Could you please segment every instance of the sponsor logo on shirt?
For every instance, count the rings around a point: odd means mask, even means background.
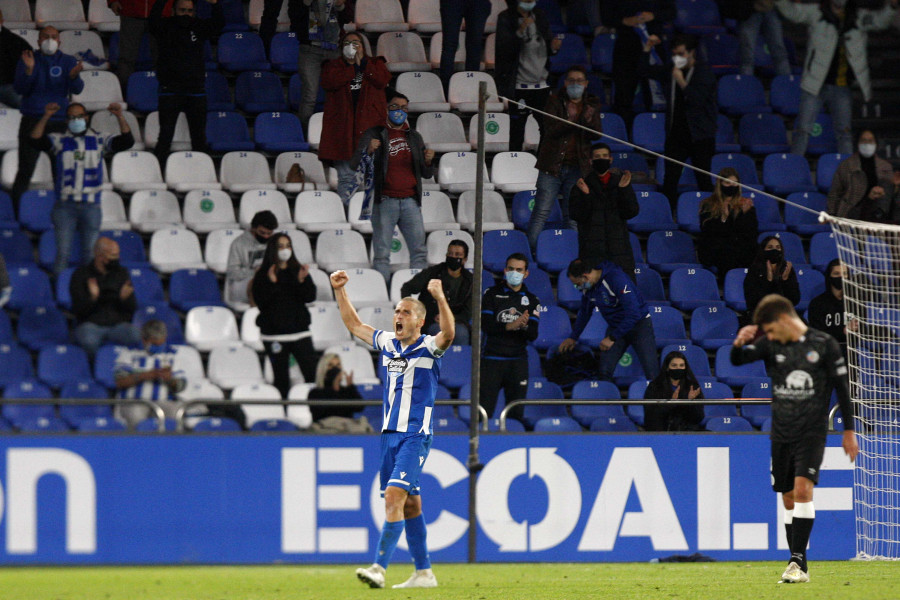
[[[514,306],[503,311],[498,314],[498,321],[503,324],[511,323],[518,319],[521,314]]]
[[[775,385],[774,390],[777,395],[783,398],[790,399],[804,400],[812,397],[814,393],[814,384],[812,376],[807,372],[799,369],[793,371],[786,377],[784,385]]]
[[[403,373],[407,369],[408,363],[408,359],[400,357],[396,357],[389,360],[387,364],[387,369],[388,373]]]

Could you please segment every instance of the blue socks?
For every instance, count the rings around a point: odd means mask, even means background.
[[[384,568],[387,569],[404,527],[405,521],[391,522],[385,521],[380,538],[375,562]],[[424,530],[424,522],[423,524],[423,532]]]
[[[412,518],[406,520],[406,537],[410,553],[414,560],[416,570],[429,569],[431,565],[426,542],[426,525],[424,517],[421,513],[419,516]]]

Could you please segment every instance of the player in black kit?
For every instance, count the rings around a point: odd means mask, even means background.
[[[817,481],[826,443],[830,394],[832,387],[837,391],[844,427],[842,447],[852,461],[856,459],[858,447],[853,427],[853,407],[850,400],[846,362],[837,341],[826,333],[810,328],[798,317],[791,302],[782,296],[771,294],[761,300],[754,313],[753,323],[739,330],[731,351],[732,364],[740,365],[763,359],[772,382],[771,466],[774,491],[782,493],[785,515],[785,526],[791,557],[780,581],[788,583],[809,582],[806,550],[815,515],[813,504],[813,489]],[[757,339],[760,327],[764,336]]]

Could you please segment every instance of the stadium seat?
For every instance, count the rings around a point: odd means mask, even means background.
[[[90,128],[98,132],[113,135],[119,135],[121,132],[117,117],[105,109],[95,112],[91,117],[90,124]],[[131,131],[134,141],[131,150],[144,150],[146,146],[140,125],[134,113],[130,111],[123,111],[123,116]]]
[[[254,123],[254,138],[258,148],[268,152],[285,152],[304,151],[309,149],[309,145],[304,139],[302,126],[298,117],[292,113],[286,112],[265,112],[256,116]]]
[[[675,229],[676,225],[672,218],[672,213],[669,201],[662,192],[648,191],[641,191],[636,193],[639,209],[639,213],[627,221],[628,230],[640,233],[648,233],[654,231]]]
[[[155,71],[135,71],[129,77],[127,84],[126,97],[128,105],[131,109],[144,113],[150,113],[158,110],[158,79]]]
[[[181,319],[175,311],[166,303],[162,304],[155,304],[144,306],[139,306],[132,319],[132,322],[138,329],[149,320],[154,319],[163,321],[166,325],[168,333],[167,342],[170,344],[185,344],[185,337]]]
[[[438,178],[441,188],[446,189],[451,193],[456,194],[475,189],[477,157],[475,152],[458,152],[444,154],[439,158]],[[488,190],[493,190],[494,186],[490,181],[486,164],[484,170],[484,182],[483,189]]]
[[[724,32],[724,28],[721,23],[718,7],[713,0],[678,0],[675,25],[678,30],[695,34],[714,33]]]
[[[810,132],[808,137],[807,154],[814,155],[832,154],[837,152],[837,144],[836,133],[834,129],[832,118],[828,113],[821,112],[817,117]]]
[[[612,72],[613,58],[613,50],[615,43],[616,33],[602,33],[594,37],[591,46],[591,64],[594,71],[598,71],[610,75]]]
[[[426,241],[427,253],[427,260],[430,265],[438,264],[444,262],[448,245],[454,239],[459,239],[465,242],[470,249],[468,258],[465,266],[468,270],[474,268],[474,241],[472,237],[468,232],[457,229],[449,229],[445,230],[440,230],[429,233]]]
[[[4,258],[7,265],[29,266],[34,264],[34,252],[32,244],[27,235],[17,228],[13,228],[0,230],[0,253]]]
[[[236,386],[232,393],[231,400],[277,401],[270,404],[242,404],[241,407],[245,415],[248,428],[253,431],[292,431],[297,429],[295,425],[286,420],[285,408],[281,403],[282,398],[278,389],[271,385],[263,383],[252,383]]]
[[[257,190],[264,189],[275,190],[276,186],[271,177],[267,160],[260,152],[229,152],[222,157],[220,165],[220,174],[219,179],[223,188],[232,193],[241,194],[250,190]]]
[[[658,348],[673,344],[685,344],[688,340],[688,336],[685,329],[684,316],[681,311],[671,306],[667,306],[663,305],[659,306],[654,305],[650,307],[649,311],[653,327],[655,340]]]
[[[422,40],[417,33],[394,30],[383,33],[378,37],[376,55],[386,58],[388,70],[393,73],[401,73],[409,71],[427,71],[431,66],[425,52],[425,48]]]
[[[558,51],[550,56],[550,72],[556,74],[564,74],[569,67],[573,65],[584,65],[588,64],[588,58],[584,42],[580,36],[573,34],[559,33],[555,39],[561,39],[562,43]]]
[[[256,306],[246,308],[241,315],[240,330],[240,336],[242,343],[251,348],[257,352],[264,352],[264,346],[261,340],[261,332],[259,327],[255,322],[261,310]],[[310,307],[310,313],[312,313],[312,307]]]
[[[533,428],[536,422],[543,418],[569,418],[565,405],[548,405],[524,405],[523,410],[523,421],[528,428]],[[526,400],[564,400],[562,389],[556,384],[543,379],[529,379]]]
[[[166,190],[166,185],[162,177],[159,163],[155,155],[146,151],[124,151],[116,153],[112,157],[110,175],[111,182],[116,189],[128,194],[141,190]]]
[[[505,202],[502,196],[496,191],[486,191],[483,195],[483,216],[482,225],[483,231],[487,231],[499,229],[513,229],[514,225],[509,219]],[[473,233],[476,225],[475,204],[476,194],[473,189],[462,193],[459,198],[457,206],[457,220],[460,226]]]
[[[416,122],[416,129],[422,136],[427,148],[439,153],[452,152],[466,152],[472,149],[466,136],[461,119],[455,114],[447,112],[425,112],[419,116]]]
[[[796,265],[808,264],[804,253],[802,241],[798,235],[794,233],[785,231],[762,231],[756,240],[761,243],[763,239],[769,236],[774,236],[779,239],[783,247],[786,260],[790,261]]]
[[[316,286],[316,302],[335,302],[330,282],[329,275],[320,268],[310,266],[310,274]],[[295,242],[295,248],[299,245]]]
[[[734,392],[729,386],[711,377],[698,376],[699,381],[703,395],[706,399],[719,400],[730,399],[734,398]],[[711,412],[719,411],[719,415],[723,414],[732,415],[736,415],[736,408],[733,404],[724,408],[712,408]]]
[[[406,31],[410,28],[404,20],[402,8],[398,0],[357,0],[355,18],[356,27],[366,32],[376,33],[383,32],[401,32]]]
[[[679,268],[687,266],[694,266],[698,264],[692,238],[687,233],[677,230],[653,231],[648,237],[647,244],[647,261],[653,268],[662,273],[667,274]]]
[[[611,138],[617,138],[618,140],[629,141],[626,125],[621,116],[611,112],[605,112],[601,114],[602,122],[602,130],[604,134],[602,141],[610,147],[611,152],[633,152],[632,147],[628,145]],[[657,174],[657,180],[662,181],[660,177]]]
[[[167,190],[139,190],[132,195],[129,208],[129,219],[134,229],[144,233],[151,233],[158,230],[175,228],[183,226],[181,213],[177,198],[173,193]]]
[[[123,198],[117,192],[109,190],[103,190],[100,197],[102,216],[101,230],[116,230],[120,229],[131,230],[131,224],[128,220],[125,210]]]
[[[170,304],[176,309],[186,313],[193,308],[201,306],[224,306],[216,276],[212,271],[205,269],[192,269],[180,269],[172,273],[169,285]]]
[[[538,349],[542,351],[558,347],[560,343],[571,335],[571,325],[570,318],[565,309],[557,306],[542,306],[539,316],[538,336],[532,343]]]
[[[218,275],[223,275],[227,271],[227,267],[230,248],[233,241],[244,232],[238,228],[229,228],[227,229],[219,229],[209,232],[204,245],[204,260],[208,268]]]
[[[690,325],[692,342],[709,351],[715,350],[719,347],[732,343],[737,333],[739,324],[737,315],[731,308],[719,306],[699,306],[692,311]]]
[[[13,230],[18,229],[20,224],[16,216],[10,196],[7,192],[0,190],[0,230],[4,230],[9,229]]]
[[[541,418],[534,422],[533,427],[533,431],[538,432],[559,433],[568,432],[582,432],[583,430],[580,424],[570,417],[561,416],[559,417],[547,417]]]
[[[439,383],[452,390],[457,390],[467,383],[471,382],[472,375],[471,370],[472,361],[471,346],[455,344],[449,347],[442,358]]]
[[[809,167],[805,157],[792,154],[771,154],[765,157],[763,165],[763,183],[768,191],[780,196],[784,196],[794,192],[812,192],[817,190],[812,182]]]
[[[721,153],[714,155],[711,164],[711,172],[718,174],[724,167],[731,167],[737,170],[739,175],[739,179],[742,186],[757,189],[762,189],[758,177],[754,160],[748,155],[735,152],[733,153]],[[705,197],[709,194],[702,194]]]
[[[19,343],[36,352],[48,346],[64,345],[69,343],[69,329],[65,316],[53,305],[45,306],[25,306],[20,310],[17,327],[17,335]]]
[[[131,267],[128,271],[134,289],[134,293],[138,306],[144,307],[145,306],[162,304],[166,302],[160,277],[153,269],[149,268]]]
[[[425,71],[415,71],[400,73],[397,77],[395,86],[398,92],[402,93],[409,97],[409,113],[423,113],[427,112],[450,113],[450,103],[446,101],[443,86],[438,75],[430,73],[430,63]],[[421,127],[421,122],[417,121],[417,131]]]
[[[459,229],[460,226],[453,214],[453,209],[449,198],[444,192],[431,190],[425,190],[422,194],[422,199],[421,203],[424,226],[427,233],[438,230],[453,229]]]
[[[372,268],[356,268],[354,269],[347,269],[350,279],[346,286],[348,296],[355,306],[361,307],[370,306],[385,306],[390,304],[387,287],[383,276]]]
[[[505,269],[508,256],[516,251],[529,256],[530,248],[526,235],[522,232],[517,230],[493,230],[484,233],[483,262],[485,268],[495,273],[500,273]]]
[[[593,348],[597,347],[602,339],[605,337],[608,324],[600,311],[594,311],[581,334],[577,340],[580,344]],[[561,298],[560,304],[567,307]],[[560,287],[569,287],[564,284]]]
[[[55,304],[49,278],[45,272],[33,265],[18,264],[8,266],[9,281],[13,291],[5,308],[18,311],[28,306],[50,306]]]
[[[61,344],[52,346],[45,346],[38,352],[37,367],[38,379],[54,388],[58,388],[67,383],[87,380],[91,378],[90,366],[86,352],[79,346]]]
[[[343,369],[347,372],[353,372],[355,381],[360,388],[361,384],[376,383],[380,381],[376,373],[371,356],[368,350],[355,344],[343,344],[329,347],[324,352],[325,354],[334,353],[340,356]],[[379,398],[381,390],[378,390]]]
[[[676,214],[676,218],[679,228],[690,234],[699,234],[701,229],[699,217],[699,208],[702,200],[709,196],[708,192],[694,191],[696,192],[684,192],[679,195],[677,203]]]
[[[747,191],[743,194],[753,200],[757,215],[758,227],[759,231],[768,231],[773,233],[786,232],[787,228],[783,221],[779,207],[779,202],[772,198],[761,193],[751,191]]]
[[[718,80],[718,103],[720,111],[732,116],[737,116],[750,113],[772,113],[771,107],[767,105],[764,90],[761,82],[755,76],[737,74],[735,75],[725,75]]]
[[[423,33],[433,33],[441,31],[441,21],[438,0],[410,0],[407,12],[407,20],[410,28]]]
[[[791,193],[786,200],[795,204],[785,204],[784,211],[785,225],[791,231],[802,236],[810,236],[820,232],[830,232],[830,226],[825,223],[819,223],[818,218],[819,213],[826,211],[827,199],[825,195],[817,192]],[[802,209],[798,206],[806,207],[812,211]]]
[[[0,345],[16,344],[16,339],[10,319],[6,311],[0,311]],[[2,387],[2,383],[0,383],[0,387]]]
[[[574,384],[572,391],[572,399],[589,400],[619,400],[621,395],[618,388],[611,381],[583,380]],[[584,426],[589,426],[593,419],[605,416],[619,416],[626,417],[622,405],[616,404],[594,405],[581,405],[573,404],[570,409],[572,416]]]
[[[176,120],[176,124],[170,146],[170,151],[175,152],[192,150],[192,145],[190,131],[185,113],[180,112]],[[159,133],[160,129],[158,112],[152,112],[145,118],[144,136],[146,148],[155,149],[158,143]]]
[[[184,223],[192,230],[198,233],[208,233],[221,229],[235,229],[239,228],[232,201],[226,192],[219,190],[190,190],[184,198]]]
[[[485,117],[484,138],[484,144],[485,152],[496,152],[505,153],[509,151],[510,121],[509,115],[505,113],[486,113]],[[473,151],[477,151],[478,121],[477,115],[469,120],[468,138],[470,146]]]
[[[403,285],[421,271],[421,269],[399,269],[392,273],[389,292],[390,301],[395,304],[402,299],[401,290]]]
[[[716,148],[716,152],[721,153],[735,153],[740,152],[740,145],[735,142],[734,128],[731,121],[727,116],[720,113],[717,117]]]
[[[817,296],[825,292],[826,288],[825,281],[825,277],[822,272],[809,267],[797,266],[796,271],[801,298],[796,307],[797,311],[802,314],[808,307],[811,300]]]
[[[726,432],[751,432],[755,431],[750,422],[743,418],[738,416],[725,417],[724,415],[717,417],[711,417],[706,423],[706,429],[709,431],[725,433]]]
[[[263,210],[269,210],[274,214],[278,222],[278,230],[296,229],[285,194],[277,190],[254,189],[243,193],[239,202],[238,219],[242,228],[249,229],[253,216]]]
[[[667,299],[664,286],[660,274],[648,265],[643,263],[637,263],[635,270],[635,278],[637,287],[645,301],[651,304],[668,306],[672,303]]]
[[[321,304],[309,309],[311,320],[309,329],[312,334],[312,340],[316,351],[322,351],[331,345],[350,343],[351,339],[349,332],[342,322],[340,312],[336,305],[328,304]]]
[[[2,417],[17,428],[26,429],[23,424],[40,419],[56,419],[53,405],[33,404],[21,404],[7,403],[2,406]],[[35,399],[52,398],[52,393],[49,387],[38,381],[30,379],[17,381],[5,387],[4,396],[9,399]]]
[[[241,344],[218,345],[210,350],[208,362],[208,377],[211,382],[224,390],[230,390],[242,385],[263,385],[263,373],[259,358],[255,351],[248,347]],[[237,399],[233,393],[231,399]]]
[[[432,69],[439,69],[442,51],[442,43],[443,35],[440,30],[432,35],[429,45],[429,58]],[[460,31],[459,36],[459,44],[454,57],[454,69],[458,71],[465,68],[466,54],[466,31]]]
[[[185,322],[185,340],[202,352],[208,351],[217,346],[233,344],[240,341],[238,326],[234,314],[228,309],[218,306],[211,307],[198,307],[188,311]]]
[[[54,189],[51,161],[49,157],[45,151],[40,153],[34,172],[29,183],[29,189]],[[2,160],[2,165],[0,165],[0,178],[3,188],[8,190],[12,188],[18,169],[18,152],[4,152]]]
[[[770,96],[770,103],[775,112],[785,116],[795,116],[798,112],[801,94],[800,83],[800,76],[796,75],[779,75],[774,77],[771,83]]]
[[[262,41],[256,33],[250,32],[225,32],[219,37],[217,49],[218,63],[222,69],[233,72],[246,71],[271,71],[271,65],[266,59],[266,52]]]
[[[54,26],[58,31],[71,30],[87,30],[89,26],[85,17],[82,2],[68,2],[64,0],[36,0],[34,4],[34,20],[37,28],[41,29],[47,26]]]
[[[545,271],[532,263],[529,267],[529,274],[527,284],[528,289],[538,297],[542,307],[555,306],[557,305],[549,274]],[[490,287],[494,285],[495,281],[492,273],[488,271],[482,271],[483,279],[482,291],[486,290]]]
[[[546,229],[539,234],[536,247],[536,256],[538,265],[543,269],[555,274],[559,274],[564,277],[562,273],[571,261],[578,257],[578,233],[571,229]]]
[[[19,222],[21,226],[33,233],[41,233],[54,228],[51,218],[52,209],[57,200],[56,192],[52,190],[27,190],[22,195],[19,206]]]
[[[270,58],[274,70],[280,73],[291,74],[297,72],[299,59],[299,44],[295,32],[287,31],[276,33],[271,42],[270,49]],[[282,3],[282,12],[286,9],[287,3]]]
[[[365,243],[361,234],[348,227],[344,229],[328,229],[321,232],[317,238],[316,249],[316,263],[322,268],[328,272],[340,269],[367,269],[370,265]]]
[[[740,66],[740,51],[738,39],[734,36],[727,33],[717,33],[713,34],[704,35],[702,39],[702,44],[706,49],[708,62],[714,73],[718,76],[738,73]]]
[[[48,271],[52,271],[57,253],[57,248],[55,235],[53,231],[46,231],[40,235],[38,243],[38,265]],[[75,236],[71,245],[68,265],[73,267],[81,264],[83,255],[81,247],[81,240],[79,236]]]
[[[238,74],[235,84],[235,102],[238,108],[246,113],[255,114],[266,112],[283,112],[288,110],[284,89],[278,76],[270,71],[244,71]]]
[[[155,433],[159,432],[159,420],[153,417],[149,417],[142,420],[134,426],[134,431],[140,433]],[[169,433],[177,431],[177,421],[173,418],[165,418],[163,421],[163,427],[165,432]],[[109,430],[118,430],[116,425],[110,425],[109,429],[103,429],[104,431]],[[125,425],[123,425],[119,422],[122,428],[125,429]]]
[[[71,426],[76,427],[81,420],[92,418],[113,418],[112,405],[96,404],[61,404],[59,408],[59,416]],[[80,399],[92,400],[97,399],[104,399],[108,397],[108,392],[106,388],[89,378],[88,380],[68,383],[60,389],[60,398],[73,400]]]
[[[15,343],[0,343],[0,387],[6,388],[20,381],[28,380],[34,378],[34,372],[31,357],[27,350]],[[6,397],[11,397],[7,392]]]
[[[749,113],[741,116],[739,123],[739,134],[740,142],[744,151],[753,154],[766,154],[786,152],[790,149],[787,140],[787,133],[784,122],[780,116],[769,113]]]
[[[705,350],[699,346],[688,343],[675,343],[666,345],[661,348],[659,353],[660,359],[660,367],[664,366],[665,357],[671,352],[675,351],[680,352],[686,356],[688,364],[696,377],[700,379],[703,386],[702,378],[711,378],[711,373],[709,359]],[[733,397],[728,389],[728,397]]]
[[[89,417],[79,420],[75,425],[76,430],[83,433],[110,432],[123,431],[127,429],[126,425],[118,419],[111,416],[101,416],[97,417]],[[153,423],[152,419],[145,420]],[[174,426],[175,421],[171,420]]]
[[[294,212],[296,225],[304,231],[317,233],[329,230],[348,229],[348,222],[346,218],[344,205],[340,198],[335,192],[327,191],[305,191],[297,195]]]
[[[535,189],[539,171],[535,168],[537,157],[527,152],[500,152],[494,156],[491,168],[491,181],[496,188],[505,193],[516,193]]]
[[[487,85],[487,98],[484,109],[488,112],[504,112],[504,103],[498,99],[496,86],[492,77],[487,73],[476,71],[464,71],[452,74],[449,84],[448,93],[448,99],[453,109],[465,113],[476,113],[478,109],[478,95],[479,83],[483,80]],[[463,42],[461,35],[460,43],[462,46]]]
[[[739,366],[735,366],[731,364],[730,356],[731,346],[721,346],[716,352],[715,363],[715,371],[717,379],[733,387],[742,386],[748,382],[753,378],[767,377],[763,361],[756,361],[752,363]]]
[[[208,144],[213,151],[220,152],[243,150],[254,150],[254,142],[250,139],[249,130],[245,118],[237,112],[221,111],[217,112],[210,112],[207,116],[206,133]]]
[[[328,190],[329,188],[324,169],[316,154],[312,152],[289,151],[280,153],[276,159],[274,170],[274,180],[277,187],[286,193],[297,193],[307,190]],[[303,183],[286,181],[288,173],[294,164],[298,164],[304,173],[305,179]]]
[[[296,73],[290,77],[288,84],[288,102],[291,110],[298,112],[302,94],[302,82],[298,74]],[[309,129],[309,136],[311,143],[314,138],[313,133],[315,120],[317,119],[320,125],[322,116],[320,113],[323,111],[325,98],[326,97],[324,89],[319,86],[316,101],[314,107],[319,115],[316,119],[311,118],[311,123],[307,126]],[[319,134],[321,131],[321,127],[319,127]]]
[[[810,262],[813,267],[823,272],[830,261],[838,257],[837,245],[833,233],[829,231],[814,234],[810,239],[809,248]]]
[[[210,156],[204,152],[192,151],[171,152],[166,160],[165,173],[166,184],[169,188],[179,192],[186,192],[199,189],[221,189],[221,185],[218,181],[213,162]]]
[[[192,428],[192,431],[197,432],[215,433],[224,432],[234,432],[241,431],[241,426],[235,421],[227,417],[208,417],[199,419]]]
[[[34,18],[32,16],[31,7],[28,0],[4,0],[2,8],[4,15],[4,21],[3,25],[11,30],[18,29],[25,29],[34,30],[35,26]]]
[[[108,237],[117,242],[120,249],[120,261],[122,265],[127,267],[136,266],[149,266],[143,243],[139,234],[133,231],[115,230],[102,230],[99,234],[103,237]]]
[[[373,230],[371,217],[362,218],[362,208],[365,198],[365,192],[358,191],[353,194],[347,207],[348,222],[353,229],[367,236],[371,236]],[[404,249],[406,256],[406,260],[408,263],[408,249]],[[342,223],[339,227],[346,228],[346,223]],[[395,227],[395,231],[399,233],[399,229]],[[392,252],[392,263],[394,257]],[[343,203],[341,207],[343,211]]]
[[[651,113],[642,113],[635,116],[632,128],[632,140],[634,144],[652,151],[662,153],[665,147],[666,127],[666,118],[664,113]]]
[[[174,228],[158,230],[152,234],[150,242],[150,262],[152,266],[161,272],[170,274],[179,269],[204,269],[205,267],[198,237],[194,232],[187,229]]]
[[[124,99],[118,78],[114,73],[107,71],[93,71],[83,71],[80,76],[84,82],[84,88],[81,93],[72,95],[72,102],[77,102],[83,104],[86,111],[91,112],[106,109],[110,103],[119,103],[123,109],[127,108],[127,104]]]
[[[726,274],[723,289],[723,293],[725,301],[728,307],[738,312],[746,311],[747,307],[743,289],[743,282],[747,272],[747,268],[737,268],[729,270]]]
[[[235,111],[235,105],[227,81],[224,75],[214,70],[206,72],[205,89],[207,96],[207,111]]]
[[[833,180],[834,175],[840,163],[849,157],[849,155],[835,153],[830,154],[823,154],[817,159],[816,174],[816,184],[820,192],[827,194],[830,190]]]

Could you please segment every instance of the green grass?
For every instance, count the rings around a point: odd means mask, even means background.
[[[790,585],[776,584],[785,564],[770,562],[744,563],[634,564],[607,563],[435,565],[440,588],[428,590],[370,590],[354,578],[355,565],[329,566],[90,567],[0,567],[0,597],[4,600],[297,600],[333,600],[387,597],[396,599],[427,598],[435,600],[487,599],[560,600],[581,598],[723,600],[783,598],[888,600],[900,597],[900,563],[878,562],[814,562],[811,566],[811,583]],[[411,572],[411,567],[400,563],[388,571],[388,586],[403,581]]]

